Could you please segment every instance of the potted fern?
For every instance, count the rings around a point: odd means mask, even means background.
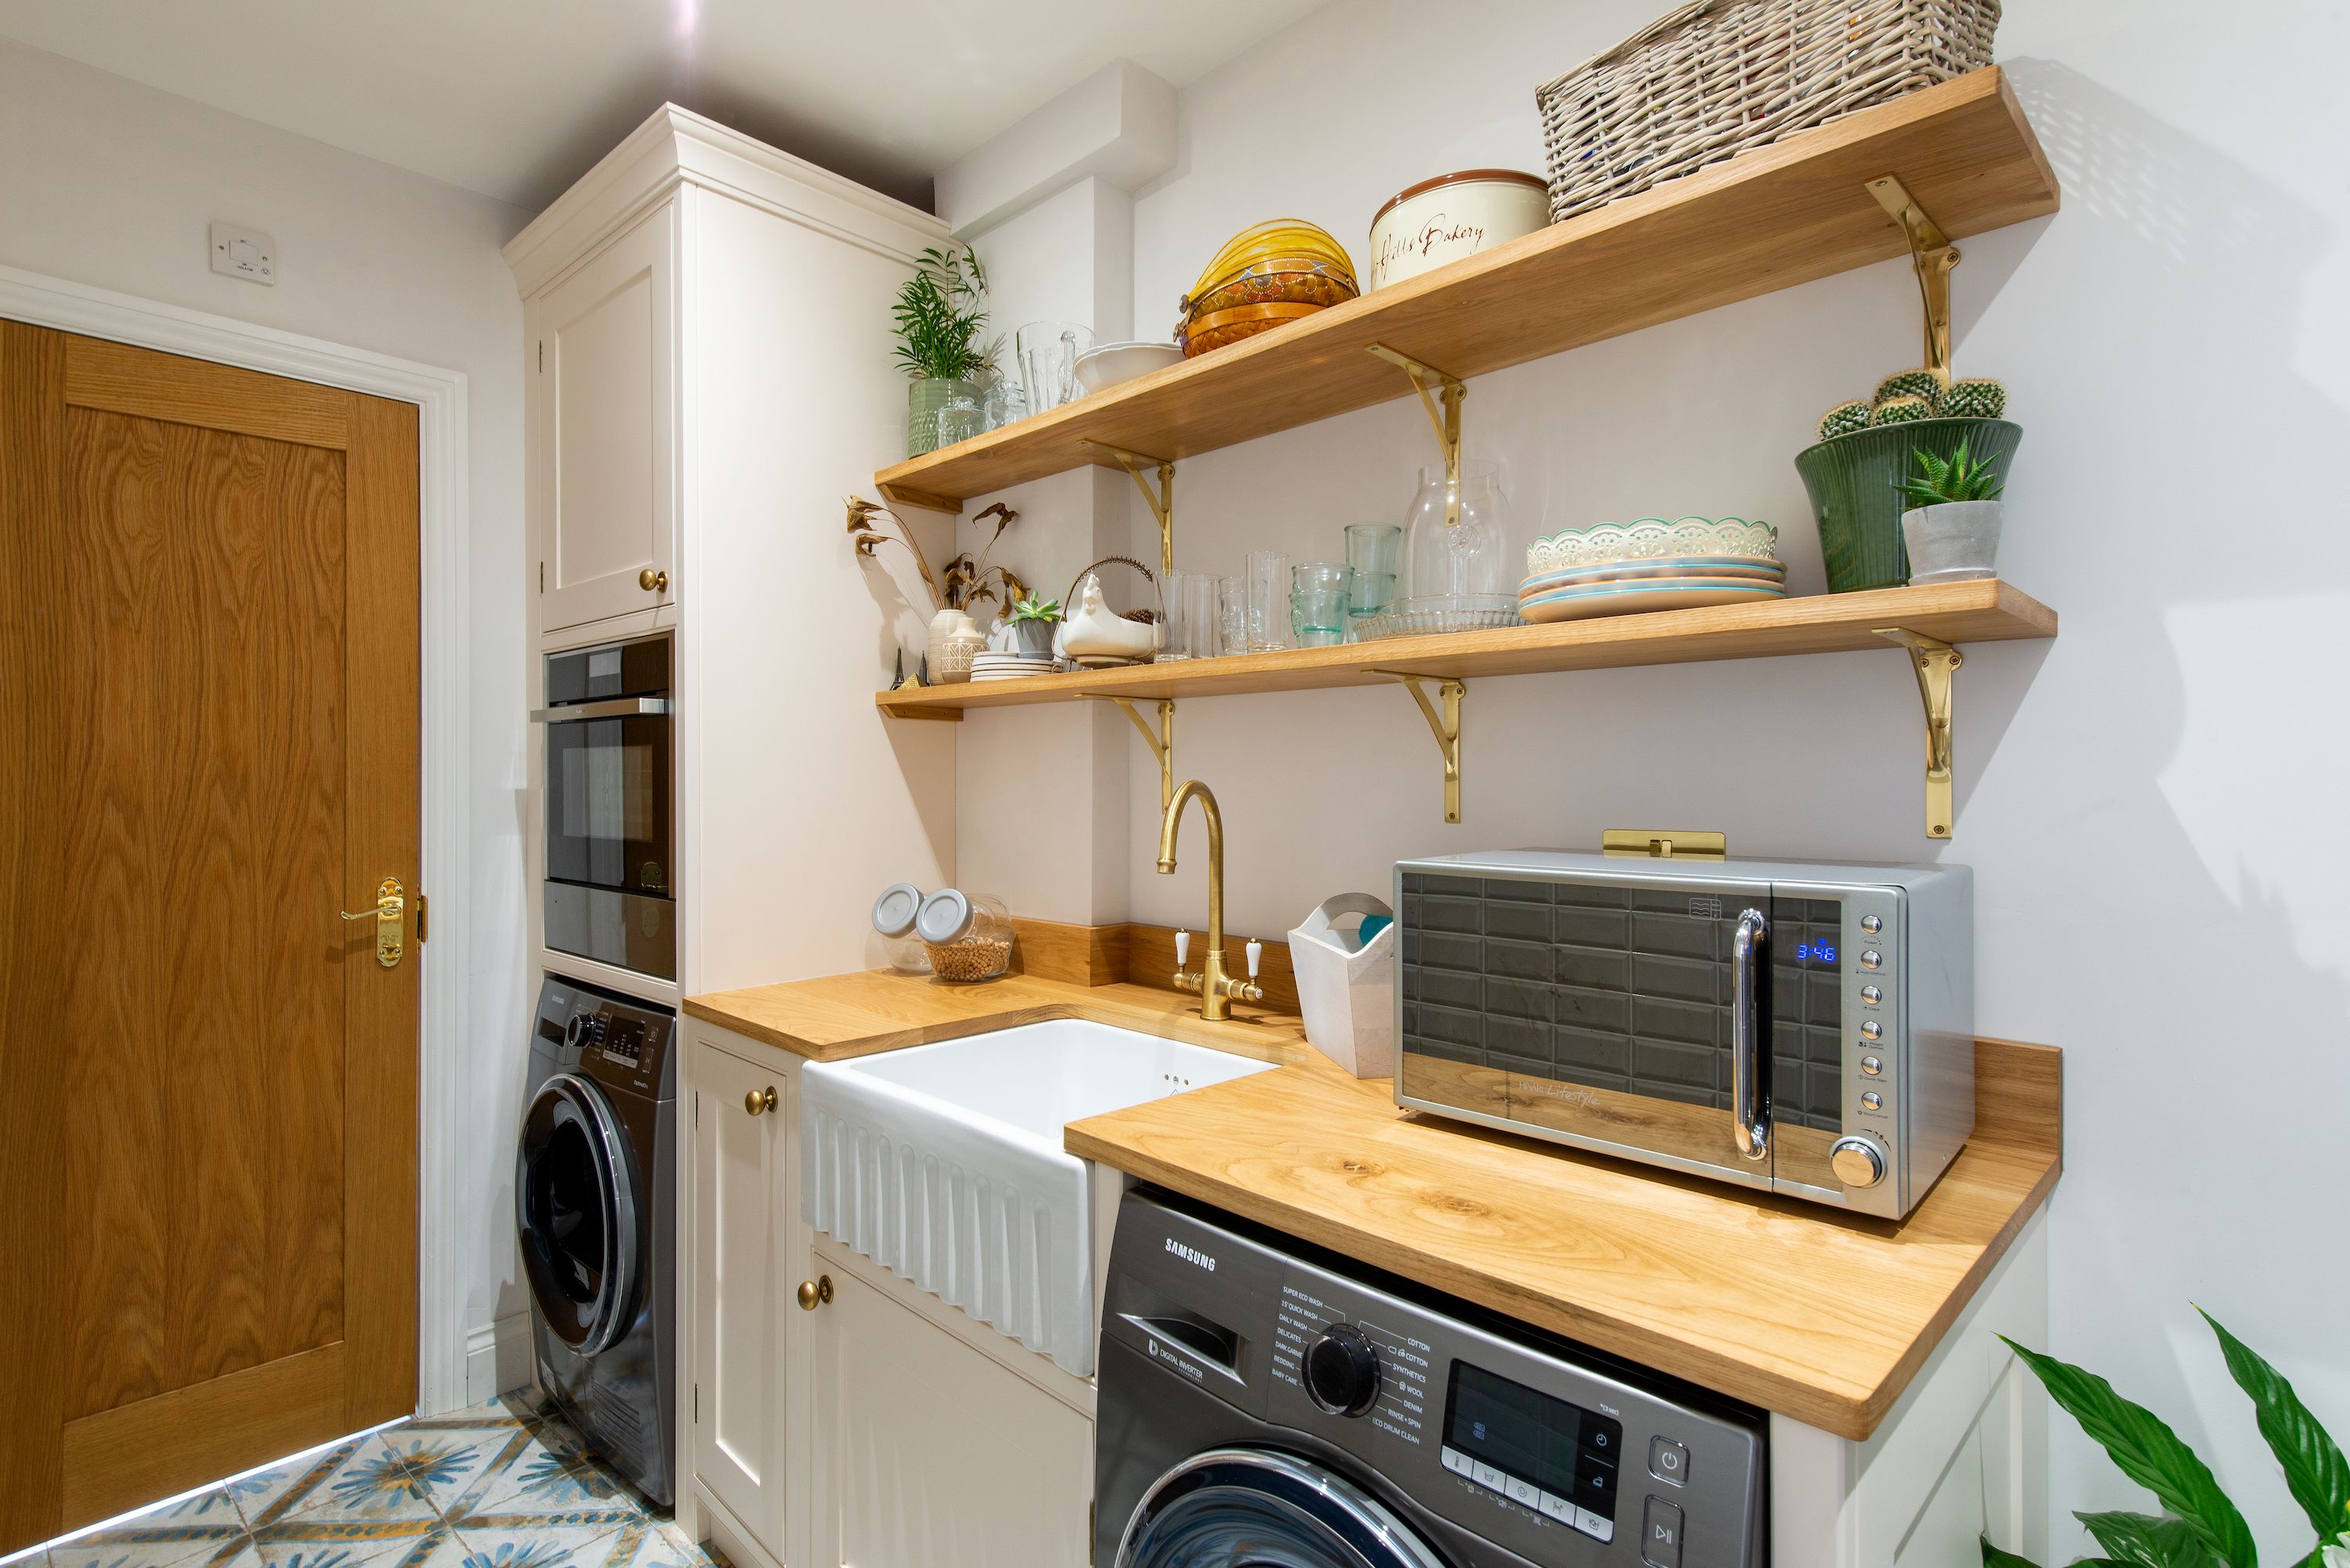
[[[2077,1561],[2076,1568],[2257,1568],[2254,1542],[2245,1518],[2204,1462],[2158,1416],[2118,1395],[2102,1376],[2008,1341],[2025,1366],[2130,1480],[2152,1492],[2166,1511],[2159,1516],[2130,1511],[2081,1512],[2075,1514],[2103,1554]],[[2286,1488],[2314,1530],[2317,1539],[2308,1553],[2294,1559],[2295,1568],[2350,1568],[2350,1463],[2286,1379],[2206,1313],[2231,1377],[2254,1406],[2258,1428],[2275,1459]],[[2029,1560],[2001,1549],[1986,1537],[1981,1542],[1986,1568],[2035,1568]]]
[[[2002,483],[1990,462],[1973,460],[1965,439],[1947,460],[1921,448],[1913,452],[1920,474],[1898,486],[1910,504],[1902,514],[1902,529],[1908,557],[1911,585],[1994,577],[2002,526]]]
[[[911,379],[909,393],[908,457],[923,455],[939,446],[939,412],[954,397],[979,400],[979,377],[991,367],[992,354],[978,339],[987,317],[978,305],[985,291],[985,278],[977,256],[968,246],[951,243],[948,247],[925,250],[893,306],[898,362]]]

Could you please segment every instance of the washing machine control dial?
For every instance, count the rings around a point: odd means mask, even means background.
[[[1331,1414],[1357,1417],[1367,1414],[1374,1404],[1379,1386],[1380,1369],[1376,1346],[1361,1328],[1343,1323],[1333,1325],[1308,1344],[1303,1361],[1303,1383],[1309,1397],[1318,1407]]]

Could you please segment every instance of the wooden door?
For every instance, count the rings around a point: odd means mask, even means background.
[[[694,1179],[692,1444],[694,1473],[743,1529],[779,1559],[786,1555],[784,1536],[786,1369],[780,1349],[798,1309],[785,1294],[778,1239],[797,1222],[796,1210],[782,1212],[787,1183],[777,1157],[797,1106],[792,1076],[738,1058],[696,1039],[691,1059]],[[750,1111],[747,1097],[772,1090],[777,1097],[773,1110]]]
[[[543,629],[553,630],[660,607],[674,599],[675,202],[656,210],[533,303],[533,326]]]
[[[400,966],[378,965],[374,920],[341,921],[338,911],[372,909],[380,878],[398,876],[413,899],[418,868],[418,424],[412,406],[0,321],[0,1552],[411,1411],[415,1404],[417,984],[412,914]]]

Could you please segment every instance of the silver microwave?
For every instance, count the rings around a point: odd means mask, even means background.
[[[1681,860],[1517,850],[1400,861],[1394,873],[1399,942],[1397,1104],[1404,1106],[1890,1219],[1908,1214],[1971,1134],[1974,1118],[1971,877],[1968,868],[1713,859]]]

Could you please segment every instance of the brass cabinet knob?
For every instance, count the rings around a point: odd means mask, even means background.
[[[812,1282],[804,1282],[797,1287],[796,1297],[799,1306],[805,1311],[814,1311],[821,1304],[830,1303],[834,1296],[834,1287],[827,1273]]]
[[[771,1085],[763,1090],[754,1089],[745,1094],[745,1110],[754,1116],[775,1109],[778,1098],[776,1089]]]
[[[640,570],[638,580],[641,588],[649,592],[665,591],[669,585],[669,576],[666,572],[648,566]]]

